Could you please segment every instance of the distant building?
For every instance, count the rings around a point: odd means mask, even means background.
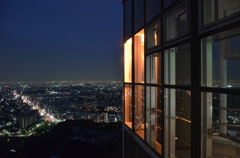
[[[104,122],[108,123],[108,113],[103,113],[104,118]]]
[[[22,114],[21,118],[20,116],[19,118],[20,128],[23,128],[24,129],[28,126],[38,121],[39,115],[38,110],[32,110],[27,114]]]
[[[95,113],[93,116],[93,121],[96,122],[101,122],[100,115],[101,114]]]
[[[123,158],[139,158],[137,157],[152,158],[158,157],[163,158],[212,158],[229,157],[240,158],[240,136],[238,131],[240,131],[240,74],[239,70],[240,66],[240,0],[123,0],[124,20],[124,119],[123,127],[124,131],[123,144]]]
[[[73,115],[69,113],[69,114],[66,115],[66,119],[71,120],[73,120]]]

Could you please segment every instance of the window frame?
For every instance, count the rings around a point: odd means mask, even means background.
[[[190,37],[191,35],[191,26],[190,28],[191,21],[189,13],[189,7],[187,2],[183,2],[185,3],[182,3],[173,8],[169,11],[163,15],[163,27],[164,25],[163,31],[163,35],[162,35],[164,40],[161,42],[165,45],[172,43],[175,41],[179,41],[180,39],[184,39]],[[186,7],[186,12],[187,16],[186,14],[187,22],[187,33],[180,36],[178,36],[168,40],[166,38],[167,34],[166,29],[167,28],[166,25],[166,21],[167,17],[173,13],[178,9],[184,6],[185,5]]]

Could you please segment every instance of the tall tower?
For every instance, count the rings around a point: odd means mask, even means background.
[[[123,0],[124,22],[124,75],[123,79],[124,85],[123,158],[139,157],[150,158],[156,157],[169,158],[201,158],[240,157],[240,131],[240,73],[239,69],[240,65],[240,0],[177,0]]]

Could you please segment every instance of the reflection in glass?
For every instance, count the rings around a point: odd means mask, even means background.
[[[228,16],[239,12],[240,10],[240,1],[238,0],[203,0],[203,24],[205,25],[220,19],[224,18]]]
[[[139,85],[136,85],[135,87],[135,91],[134,102],[135,102],[134,106],[135,122],[135,131],[143,140],[144,138],[144,127],[145,129],[144,124],[144,87]]]
[[[136,31],[140,29],[143,25],[144,23],[144,0],[135,0],[134,3],[134,31]]]
[[[160,53],[157,53],[150,55],[146,57],[146,82],[148,83],[159,84],[163,83],[161,81],[161,58]]]
[[[165,117],[164,123],[165,121],[164,130],[164,149],[165,157],[191,158],[190,157],[191,149],[191,91],[186,90],[174,89],[165,89],[164,102],[164,119]]]
[[[132,0],[126,0],[126,2],[124,4],[124,32],[125,40],[131,36],[132,32],[132,11],[131,13],[132,9]]]
[[[177,9],[172,13],[166,17],[166,41],[167,41],[171,39],[185,35],[188,33],[188,21],[187,16],[186,5],[183,6]]]
[[[134,63],[135,69],[134,67],[135,73],[134,71],[135,77],[135,82],[138,83],[144,83],[144,30],[142,30],[135,35],[134,36]]]
[[[163,0],[147,0],[146,3],[146,22],[148,22],[153,19],[153,18],[161,12],[161,1]]]
[[[170,49],[164,51],[164,67],[165,65],[164,78],[165,84],[178,85],[190,85],[191,83],[191,53],[190,44],[186,44],[176,47],[174,47]]]
[[[231,30],[230,30],[202,39],[202,54],[201,58],[202,70],[201,85],[203,86],[210,87],[233,88],[240,88],[240,75],[239,71],[240,63],[240,28],[236,28]]]
[[[126,125],[130,128],[132,128],[132,86],[127,84],[126,83],[124,90],[124,96],[125,94],[124,99],[124,120]]]
[[[164,0],[164,8],[166,8],[176,1],[177,0]]]
[[[160,44],[160,26],[159,22],[155,24],[147,30],[147,40],[148,38],[147,43],[147,47],[150,48],[156,46]]]
[[[147,87],[146,92],[146,139],[147,143],[151,145],[161,156],[162,154],[162,145],[163,137],[162,139],[163,129],[162,122],[163,118],[162,105],[162,99],[160,98],[162,95],[162,91],[157,87]]]
[[[240,103],[240,95],[225,94],[205,92],[202,92],[202,116],[201,120],[202,130],[202,145],[203,153],[202,157],[238,157],[238,152],[240,145],[240,113],[239,106],[237,107]],[[233,106],[234,103],[237,106]]]

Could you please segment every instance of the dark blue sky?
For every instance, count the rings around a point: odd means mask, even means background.
[[[28,81],[73,80],[81,80],[85,79],[92,80],[122,80],[122,25],[122,7],[121,0],[0,0],[0,81]]]

